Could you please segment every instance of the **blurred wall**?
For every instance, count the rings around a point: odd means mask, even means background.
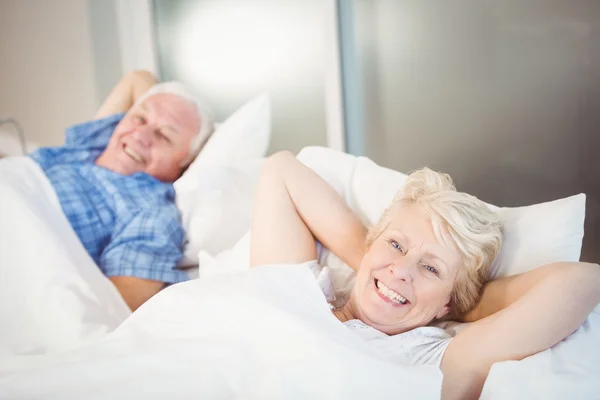
[[[320,0],[217,0],[153,0],[159,71],[162,80],[180,80],[190,85],[204,95],[215,111],[217,119],[221,121],[250,99],[264,92],[269,92],[272,106],[272,134],[270,152],[285,149],[295,152],[308,145],[326,145],[325,78],[326,59],[324,38],[327,27],[326,10],[327,3]]]
[[[455,0],[442,2],[399,0],[354,0],[353,21],[359,75],[354,79],[361,83],[364,108],[350,112],[364,112],[362,131],[362,152],[382,164],[404,172],[427,166],[450,173],[459,188],[500,206],[516,206],[548,201],[582,192],[587,193],[587,204],[583,259],[600,262],[600,159],[596,154],[600,147],[600,2],[589,0],[510,0],[495,2],[483,2],[476,0]]]
[[[59,145],[64,142],[64,129],[72,124],[91,119],[101,101],[121,75],[115,5],[114,0],[1,0],[0,5],[0,115],[7,115],[17,118],[23,126],[27,140],[41,146]]]

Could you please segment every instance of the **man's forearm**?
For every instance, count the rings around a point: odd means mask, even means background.
[[[131,310],[134,311],[149,299],[160,291],[165,285],[163,282],[161,282],[128,276],[112,276],[108,278],[115,286]]]
[[[117,85],[113,89],[107,98],[98,110],[95,116],[95,120],[109,115],[128,111],[142,94],[157,83],[156,78],[148,71],[138,70],[140,71],[133,71],[125,75]]]

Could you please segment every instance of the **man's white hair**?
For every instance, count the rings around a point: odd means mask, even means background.
[[[208,105],[201,97],[192,94],[185,85],[179,82],[172,81],[158,84],[152,87],[136,100],[135,106],[140,104],[151,96],[159,94],[173,94],[193,104],[200,121],[200,126],[199,130],[192,140],[190,144],[189,154],[183,162],[183,166],[187,166],[196,158],[203,146],[208,140],[214,131],[214,119],[212,111]]]

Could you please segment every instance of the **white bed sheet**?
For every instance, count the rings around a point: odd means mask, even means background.
[[[393,398],[428,399],[439,398],[441,387],[441,372],[434,366],[398,366],[380,358],[360,337],[349,330],[333,316],[310,270],[304,265],[276,265],[179,284],[164,290],[141,307],[120,327],[101,341],[60,356],[30,359],[35,369],[17,374],[10,373],[12,367],[0,364],[0,398],[23,399],[55,398],[66,399],[134,398],[287,399],[344,399]],[[27,364],[26,357],[21,357],[21,368]]]
[[[339,324],[302,283],[306,277],[299,272],[286,275],[287,267],[282,267],[268,276],[240,271],[174,286],[158,295],[111,333],[130,314],[120,296],[89,258],[61,211],[54,193],[42,171],[28,158],[0,160],[0,264],[0,398],[133,398],[139,395],[148,398],[180,397],[229,398],[432,398],[438,397],[440,373],[433,367],[403,368],[391,365],[372,354],[367,346]],[[522,361],[498,363],[493,367],[482,394],[483,399],[532,399],[600,398],[600,314],[597,309],[577,332],[553,348]]]
[[[53,188],[38,165],[28,157],[0,159],[0,357],[20,353],[42,353],[69,348],[76,344],[94,340],[113,330],[131,313],[113,285],[106,279],[85,250],[62,212]]]
[[[252,399],[275,398],[298,399],[439,398],[441,372],[434,366],[404,367],[391,364],[373,351],[366,342],[339,323],[331,314],[312,274],[301,266],[278,265],[217,276],[176,285],[160,293],[143,306],[118,328],[103,339],[63,354],[50,356],[21,356],[0,361],[0,398],[22,399],[135,398],[237,398]],[[600,391],[600,351],[599,347],[600,315],[594,312],[577,332],[553,348],[522,361],[498,363],[492,368],[482,395],[482,399],[548,399],[597,398]]]

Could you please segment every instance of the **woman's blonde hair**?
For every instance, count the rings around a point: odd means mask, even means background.
[[[401,207],[411,204],[417,205],[431,218],[435,234],[438,240],[446,245],[453,245],[461,255],[463,264],[459,268],[456,280],[451,297],[451,317],[457,317],[472,309],[479,299],[481,288],[488,276],[490,265],[501,249],[503,238],[503,230],[499,216],[482,201],[471,195],[456,191],[450,175],[436,172],[428,168],[423,168],[412,173],[407,177],[404,187],[396,194],[391,204],[384,212],[379,220],[369,231],[367,238],[367,248],[374,242],[390,223],[394,211]]]

